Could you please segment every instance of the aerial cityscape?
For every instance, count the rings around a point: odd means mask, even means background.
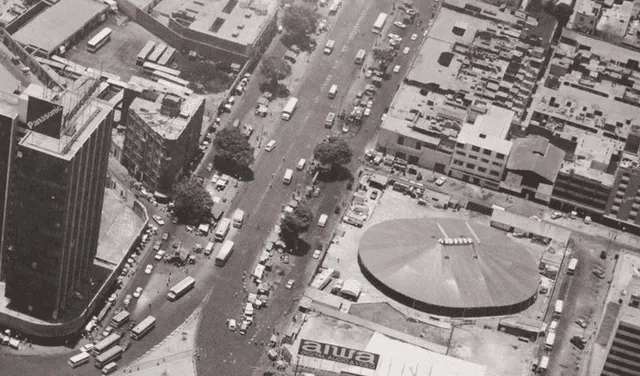
[[[0,376],[100,375],[173,376],[519,376],[640,376],[640,0],[2,0],[0,12]]]

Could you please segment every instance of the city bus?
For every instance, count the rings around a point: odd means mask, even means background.
[[[188,86],[189,82],[189,81],[180,78],[162,71],[156,70],[157,71],[153,71],[152,76],[156,82],[157,81],[161,79],[162,79],[183,87],[184,87]]]
[[[569,262],[567,272],[568,275],[572,275],[574,274],[578,264],[578,259],[576,258],[572,258]]]
[[[358,64],[362,64],[364,60],[366,53],[367,52],[363,49],[360,49],[357,54],[355,59],[355,63]]]
[[[117,314],[113,317],[111,321],[111,325],[115,328],[119,328],[129,321],[130,317],[130,313],[125,310],[123,310]]]
[[[172,75],[176,77],[180,76],[181,72],[181,71],[162,66],[154,63],[149,62],[145,62],[144,64],[143,62],[143,71],[146,73],[151,75],[155,71],[159,71]]]
[[[156,319],[152,316],[148,316],[141,322],[132,329],[131,334],[131,338],[136,339],[134,340],[139,340],[143,337],[155,327]],[[186,278],[191,278],[190,276]]]
[[[215,260],[215,265],[218,266],[224,266],[228,260],[230,256],[233,251],[234,243],[233,241],[228,240],[223,243],[223,244],[218,253]]]
[[[158,60],[157,64],[164,66],[165,66],[170,63],[176,50],[175,48],[169,47],[168,47]]]
[[[172,287],[167,295],[167,299],[171,301],[175,301],[184,295],[195,286],[195,280],[192,276],[187,276],[181,281]]]
[[[149,40],[139,53],[136,59],[136,64],[142,66],[151,52],[152,52],[156,44],[156,43],[150,40]]]
[[[78,354],[73,356],[69,359],[68,363],[70,367],[75,368],[85,364],[89,362],[90,360],[90,354],[87,352],[82,352]]]
[[[286,121],[290,120],[292,116],[295,111],[298,101],[298,99],[294,97],[291,97],[283,109],[281,118]]]
[[[88,51],[94,53],[100,49],[103,46],[110,41],[110,38],[112,31],[110,28],[105,28],[96,35],[90,39],[87,45]]]
[[[215,235],[214,236],[214,240],[220,242],[222,242],[225,238],[229,231],[231,223],[231,220],[228,218],[223,218],[219,223],[216,229]]]
[[[95,366],[100,369],[107,364],[111,362],[119,359],[122,355],[124,350],[121,346],[115,346],[100,355],[96,356],[95,361]]]
[[[157,62],[161,56],[165,51],[167,49],[167,45],[165,44],[159,44],[147,58],[148,62],[157,63]]]
[[[120,341],[121,337],[120,333],[112,333],[101,341],[96,344],[92,350],[93,355],[97,356],[103,353],[115,345]]]
[[[382,31],[387,19],[388,15],[385,13],[380,13],[375,22],[373,26],[372,31],[373,33],[380,34]]]

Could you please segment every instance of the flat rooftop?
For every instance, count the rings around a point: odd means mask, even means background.
[[[63,129],[60,140],[30,130],[20,141],[20,145],[66,160],[71,160],[99,126],[112,109],[114,105],[90,97],[73,116],[70,120],[66,130]],[[81,99],[81,88],[74,88],[77,90],[56,93],[37,85],[29,85],[21,95],[24,100],[29,96],[50,100],[63,106],[63,116],[67,116]],[[83,85],[90,85],[92,80],[87,80]]]
[[[13,34],[12,37],[21,44],[33,46],[49,53],[61,45],[81,28],[105,9],[108,6],[102,2],[94,0],[61,0],[56,3],[36,16],[36,17]]]
[[[279,3],[277,0],[211,0],[207,1],[197,0],[162,0],[153,10],[168,17],[172,17],[184,25],[188,25],[189,29],[214,36],[218,38],[245,46],[249,46],[255,43],[264,28],[277,11]]]
[[[463,126],[457,138],[457,142],[469,144],[500,153],[504,155],[509,155],[512,146],[512,142],[506,139],[508,135],[515,113],[512,111],[491,105],[486,114],[478,115],[475,122],[472,124],[468,123]]]
[[[146,78],[137,76],[132,76],[127,83],[127,88],[140,92],[147,90],[151,90],[159,92],[169,92],[177,95],[181,97],[187,96],[187,93],[191,93],[191,90],[187,88],[181,88],[176,85],[167,86],[155,81],[150,80]]]
[[[144,225],[144,221],[123,200],[116,192],[110,189],[105,189],[104,201],[101,216],[100,230],[97,250],[96,259],[102,261],[113,268],[120,264],[122,260],[126,255],[131,245],[135,240],[139,232],[140,228]]]
[[[157,133],[165,139],[172,140],[178,139],[186,127],[200,105],[205,99],[200,96],[191,96],[183,100],[179,115],[174,117],[161,113],[162,103],[164,95],[159,95],[155,102],[138,97],[131,103],[130,108],[142,119]]]

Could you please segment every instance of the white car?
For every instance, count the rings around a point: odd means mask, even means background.
[[[370,116],[371,112],[371,108],[366,108],[363,113],[364,116],[366,117]]]
[[[108,299],[108,302],[113,303],[117,298],[117,297],[116,293],[114,293],[110,295]]]
[[[395,65],[393,69],[393,73],[399,73],[400,69],[401,69],[400,65]]]
[[[371,77],[373,73],[371,69],[367,69],[365,72],[365,78],[369,78]]]
[[[153,215],[153,218],[158,225],[163,226],[165,223],[163,219],[158,215]]]
[[[80,350],[83,352],[91,352],[95,345],[92,343],[88,343],[81,347]]]
[[[409,47],[405,47],[403,50],[403,54],[408,54],[410,52],[410,48]]]
[[[126,308],[128,307],[131,302],[132,298],[132,296],[128,294],[125,298],[123,302],[123,306]]]
[[[558,219],[563,217],[563,216],[562,212],[553,212],[551,215],[551,219]]]
[[[211,172],[212,170],[213,172],[213,167],[214,167],[213,163],[209,163],[207,166],[207,171]]]
[[[413,41],[417,40],[418,36],[418,34],[414,33],[411,35],[411,40]]]
[[[237,323],[235,319],[228,319],[227,321],[228,329],[231,331],[235,331],[237,328]]]
[[[437,179],[435,183],[438,186],[442,186],[446,182],[446,178],[445,177],[441,177]]]
[[[137,287],[134,292],[133,294],[133,298],[137,298],[136,299],[140,297],[143,291],[143,288],[141,287]]]
[[[402,40],[402,39],[399,35],[391,33],[389,33],[388,36],[389,39],[396,40],[401,42]]]
[[[294,285],[295,281],[296,280],[291,279],[287,281],[285,287],[287,289],[292,289]]]
[[[370,109],[371,108],[373,107],[373,102],[374,101],[370,100],[366,103],[366,108]]]
[[[312,257],[315,259],[318,259],[320,256],[322,252],[320,249],[316,249],[314,252]]]
[[[403,23],[399,21],[395,21],[397,22],[394,22],[394,26],[395,26],[401,29],[405,29],[406,27],[407,26]]]
[[[149,275],[150,274],[152,273],[153,269],[153,265],[149,264],[148,264],[145,269],[145,274]]]
[[[154,259],[158,261],[162,260],[166,252],[163,250],[159,250],[154,257]]]

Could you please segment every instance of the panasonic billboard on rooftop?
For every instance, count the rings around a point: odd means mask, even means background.
[[[27,120],[26,125],[28,129],[45,135],[59,139],[61,134],[63,115],[63,107],[60,105],[46,100],[30,96],[29,97],[27,111]]]

